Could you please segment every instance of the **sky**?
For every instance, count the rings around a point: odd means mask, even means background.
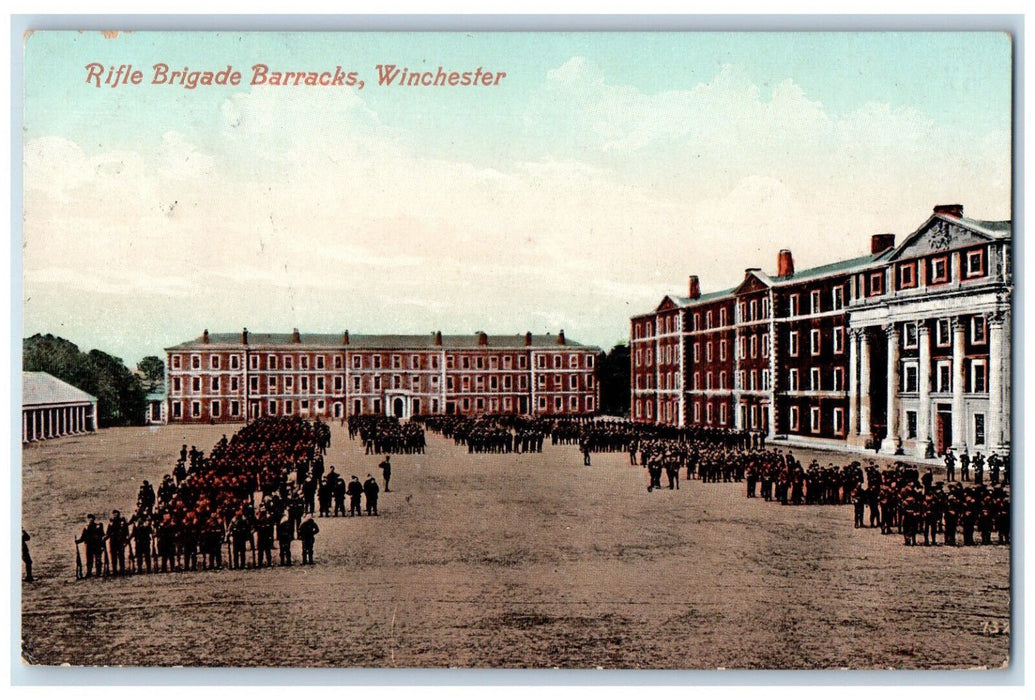
[[[23,334],[50,333],[117,355],[130,364],[201,334],[201,330],[322,333],[495,333],[552,332],[605,349],[628,338],[629,316],[653,309],[666,293],[685,294],[687,275],[698,274],[704,293],[736,285],[749,266],[774,271],[778,249],[790,248],[798,269],[864,254],[873,233],[895,233],[900,241],[924,222],[935,204],[962,203],[970,218],[999,220],[1011,218],[1011,41],[1002,33],[217,33],[35,32],[24,42]],[[426,70],[506,72],[494,87],[406,87],[378,85],[378,64]],[[355,71],[364,88],[250,85],[256,62],[274,71]],[[173,70],[240,70],[240,86],[152,85],[154,64],[163,62]],[[87,81],[87,63],[141,69],[141,85],[97,86]]]

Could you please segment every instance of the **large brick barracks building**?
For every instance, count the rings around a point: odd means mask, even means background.
[[[1011,222],[965,219],[962,205],[944,205],[896,247],[894,234],[873,235],[869,254],[816,268],[795,271],[791,251],[779,251],[775,276],[749,267],[738,287],[702,295],[697,276],[690,277],[687,296],[665,296],[654,311],[631,318],[632,418],[636,421],[679,426],[706,425],[764,432],[771,439],[825,446],[878,447],[883,453],[931,457],[949,450],[1007,450],[1010,440]]]
[[[597,348],[574,343],[560,334],[500,336],[478,333],[468,336],[433,334],[427,336],[324,334],[315,335],[250,333],[246,330],[233,334],[204,334],[199,338],[167,349],[168,417],[171,422],[233,422],[265,416],[295,415],[339,419],[355,414],[372,413],[406,418],[420,414],[456,414],[517,413],[527,415],[590,415],[597,411],[599,390],[595,374]]]

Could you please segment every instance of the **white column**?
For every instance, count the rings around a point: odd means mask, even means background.
[[[930,341],[930,329],[925,320],[920,320],[917,325],[919,352],[918,392],[919,396],[919,402],[917,422],[917,435],[916,456],[920,458],[929,458],[934,456],[933,444],[930,438],[931,416],[930,406],[931,366]]]
[[[22,416],[23,414],[22,437],[22,442],[27,442],[31,439],[28,433],[28,416],[27,412],[23,408]]]
[[[849,419],[849,428],[848,435],[850,440],[857,437],[859,433],[859,384],[856,371],[858,362],[859,348],[859,332],[855,329],[849,329],[849,360],[848,364],[849,386],[849,405],[848,409]]]
[[[887,342],[887,404],[886,415],[887,433],[881,447],[881,452],[885,454],[898,454],[901,448],[900,427],[899,362],[899,331],[893,322],[884,326]]]
[[[859,331],[860,346],[859,351],[859,418],[860,422],[859,433],[860,442],[864,443],[872,437],[870,386],[870,330],[862,327]]]
[[[1002,378],[1004,362],[1003,351],[1003,340],[1005,319],[1002,311],[987,317],[989,349],[988,376],[988,432],[986,443],[990,449],[1001,449],[1004,444],[1003,436],[1004,410],[1008,397],[1003,395],[1003,383]]]
[[[967,451],[966,430],[964,398],[965,377],[964,373],[965,337],[965,325],[962,319],[956,317],[951,320],[953,339],[952,372],[952,441],[954,450],[961,453]]]

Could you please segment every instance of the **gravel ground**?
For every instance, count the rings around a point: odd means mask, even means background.
[[[74,539],[88,514],[131,510],[141,479],[157,482],[171,468],[182,442],[208,450],[232,425],[116,429],[29,446],[23,450],[23,526],[30,532],[36,582],[22,585],[23,659],[44,665],[548,668],[755,669],[1002,668],[1009,659],[1010,551],[1003,546],[906,548],[899,537],[853,529],[851,507],[815,506],[787,507],[744,498],[742,485],[683,482],[681,490],[647,492],[645,470],[629,466],[625,454],[596,455],[586,468],[576,447],[546,446],[543,455],[473,455],[430,433],[427,455],[393,456],[392,493],[381,493],[381,518],[318,518],[316,566],[135,576],[117,580],[74,581]],[[328,461],[346,476],[376,473],[380,458],[369,457],[336,426]],[[816,452],[821,463],[851,459]],[[806,464],[813,453],[794,450]]]

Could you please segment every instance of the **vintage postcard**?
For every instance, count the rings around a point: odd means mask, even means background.
[[[989,676],[1011,665],[1013,37],[1004,32],[128,32],[112,31],[37,31],[24,34],[22,294],[22,511],[21,660],[31,666],[551,669],[987,669]]]

